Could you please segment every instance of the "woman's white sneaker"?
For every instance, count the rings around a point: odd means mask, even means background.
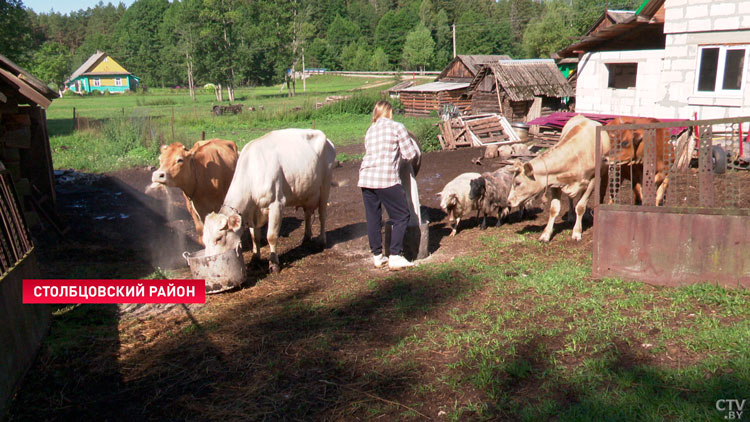
[[[403,256],[399,255],[391,255],[388,260],[389,269],[394,270],[415,266],[415,264],[406,260]]]
[[[387,263],[389,262],[388,258],[383,255],[384,254],[380,254],[378,255],[373,255],[373,262],[375,267],[378,268],[382,267]]]

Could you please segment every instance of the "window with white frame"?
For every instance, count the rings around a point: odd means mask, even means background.
[[[93,86],[95,87],[99,87],[101,86],[101,82],[99,78],[94,78],[93,81]]]
[[[698,54],[698,65],[695,89],[695,93],[705,95],[730,96],[741,95],[744,84],[745,65],[747,61],[747,57],[750,46],[746,45],[717,45],[715,46],[700,46]]]
[[[115,87],[116,86],[122,86],[122,78],[114,78]]]
[[[638,63],[608,63],[606,66],[608,70],[608,88],[621,89],[634,88],[636,85]]]

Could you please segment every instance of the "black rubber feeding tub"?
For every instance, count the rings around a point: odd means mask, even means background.
[[[184,252],[183,256],[186,260],[191,270],[192,276],[196,279],[204,279],[206,284],[206,293],[217,293],[232,289],[242,284],[246,279],[246,269],[240,248],[236,248],[217,255],[205,256],[205,249],[192,253]]]

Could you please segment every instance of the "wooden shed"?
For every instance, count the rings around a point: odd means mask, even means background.
[[[563,101],[567,97],[573,97],[575,93],[552,59],[533,59],[529,60],[507,60],[484,65],[468,87],[472,114],[491,113],[502,113],[509,121],[521,121],[525,122],[530,119],[549,114],[555,111],[564,110],[566,106]]]
[[[39,221],[39,214],[44,214],[48,217],[54,217],[56,202],[52,161],[45,110],[58,95],[45,84],[5,57],[0,54],[0,159],[9,172],[20,197],[22,210],[29,225],[34,227]]]
[[[50,210],[54,212],[55,200],[51,157],[44,110],[57,95],[43,83],[0,54],[0,409],[0,415],[4,415],[7,406],[24,373],[31,364],[49,325],[50,309],[45,305],[24,305],[22,299],[23,280],[39,278],[40,273],[27,223],[38,218],[36,211]]]
[[[417,116],[427,116],[430,112],[440,110],[443,105],[451,104],[461,109],[465,109],[471,103],[465,95],[469,82],[458,83],[456,82],[433,82],[431,83],[410,87],[400,91],[400,98],[403,105],[406,115]]]
[[[459,55],[454,58],[444,69],[438,77],[435,82],[403,89],[398,92],[406,114],[414,116],[424,116],[433,111],[438,111],[445,105],[452,105],[464,111],[470,104],[470,100],[465,95],[470,84],[483,64],[496,62],[509,59],[509,56],[501,55]]]

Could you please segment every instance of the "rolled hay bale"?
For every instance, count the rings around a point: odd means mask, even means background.
[[[498,152],[499,146],[497,145],[490,145],[488,146],[487,146],[484,152],[484,158],[494,158],[498,157]]]

